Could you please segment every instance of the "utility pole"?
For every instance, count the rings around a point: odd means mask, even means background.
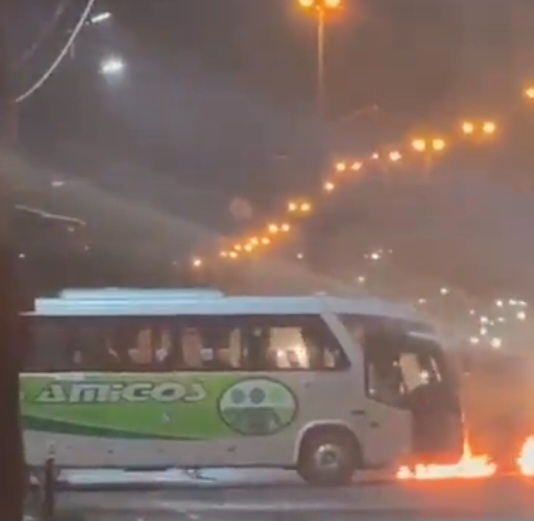
[[[5,0],[0,0],[0,137],[3,146],[4,144],[7,133],[7,122],[9,111],[9,90],[7,56],[7,1]]]
[[[11,234],[9,212],[6,208],[5,200],[3,202],[0,217],[0,460],[2,464],[2,471],[0,477],[0,519],[22,521],[25,491],[26,492],[24,455],[20,421],[20,411],[19,372],[22,359],[21,355],[27,343],[24,337],[20,314],[22,310],[21,297],[15,276],[16,268],[16,260],[11,249]],[[13,136],[11,123],[12,109],[10,95],[7,38],[8,17],[10,0],[0,0],[0,200],[4,199],[6,188],[1,180],[2,174],[1,170],[9,166],[4,156],[5,149],[11,145]]]
[[[7,38],[9,19],[11,0],[0,0],[0,145],[3,147],[9,147],[15,142],[16,134],[15,122],[16,106],[12,99],[10,75],[10,65]]]

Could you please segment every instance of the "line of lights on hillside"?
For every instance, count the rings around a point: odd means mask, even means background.
[[[425,136],[415,136],[407,143],[384,150],[373,151],[369,156],[357,159],[335,161],[328,175],[321,181],[321,192],[324,197],[337,193],[339,185],[348,180],[358,180],[365,169],[377,162],[393,166],[400,163],[409,158],[413,159],[419,154],[429,159],[443,155],[453,140],[437,134]],[[315,209],[320,206],[320,199],[314,200],[310,195],[289,200],[281,212],[278,218],[274,219],[263,228],[256,231],[247,236],[232,240],[227,246],[218,252],[219,259],[230,260],[234,261],[256,255],[263,250],[274,245],[288,235],[296,225],[298,220],[312,215]],[[498,124],[492,119],[476,120],[461,121],[458,127],[458,133],[465,138],[492,138],[498,133]],[[191,266],[196,269],[200,269],[206,265],[209,259],[200,255],[195,255],[191,260]],[[534,100],[534,87],[531,94]]]
[[[397,147],[391,147],[387,150],[374,151],[367,157],[354,160],[341,160],[334,163],[330,172],[322,181],[322,192],[324,196],[335,193],[342,182],[349,179],[357,180],[361,172],[372,162],[378,161],[392,165],[400,163],[409,156],[413,158],[413,154],[419,154],[431,160],[444,154],[454,140],[437,134],[425,136],[414,136],[409,142]],[[234,261],[257,253],[264,249],[273,245],[279,240],[288,235],[295,225],[295,218],[304,218],[312,215],[314,209],[321,205],[319,201],[307,196],[289,201],[279,217],[249,236],[233,240],[231,244],[218,252],[218,258]],[[459,134],[465,139],[474,139],[479,141],[490,140],[496,136],[499,130],[497,122],[492,119],[466,119],[459,123],[457,129]],[[200,269],[205,266],[209,259],[196,254],[191,261],[191,266],[196,269]],[[528,99],[534,101],[534,86],[530,86],[524,89],[524,96]]]

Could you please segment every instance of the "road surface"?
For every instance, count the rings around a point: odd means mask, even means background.
[[[65,491],[58,494],[58,520],[73,521],[271,521],[343,521],[378,520],[400,521],[417,520],[534,520],[534,487],[532,482],[522,477],[470,480],[451,482],[401,483],[368,482],[335,489],[313,488],[291,480],[270,483],[251,480],[247,483],[212,480],[211,484],[194,482],[173,484],[157,483],[148,488],[134,487],[130,484],[121,489],[115,486],[113,491],[97,491],[92,487],[85,491]]]

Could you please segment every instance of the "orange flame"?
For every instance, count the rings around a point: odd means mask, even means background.
[[[530,477],[534,477],[534,436],[530,436],[524,443],[520,452],[520,454],[516,461],[519,470],[522,475]]]
[[[397,478],[401,480],[429,480],[459,478],[481,478],[493,476],[497,470],[497,466],[485,455],[473,455],[467,440],[464,445],[462,458],[456,463],[447,465],[429,464],[417,464],[412,470],[407,466],[401,466],[397,473]],[[534,437],[533,439],[533,450],[534,448]],[[534,456],[531,461],[534,463]]]

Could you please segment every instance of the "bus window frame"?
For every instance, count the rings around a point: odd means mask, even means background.
[[[202,373],[224,372],[241,373],[289,373],[298,372],[327,373],[347,371],[351,365],[345,349],[328,323],[321,314],[294,314],[288,315],[266,314],[240,314],[196,315],[130,315],[52,316],[32,315],[24,318],[29,321],[29,328],[32,345],[28,357],[30,361],[35,355],[35,327],[42,323],[57,325],[63,330],[63,356],[67,359],[63,367],[71,365],[71,369],[56,369],[52,368],[37,370],[23,368],[23,373],[67,373],[72,372],[105,373]],[[217,323],[222,322],[230,335],[236,329],[241,331],[240,367],[224,368],[191,368],[181,367],[162,369],[153,362],[151,367],[136,367],[129,363],[128,367],[107,369],[75,368],[69,356],[69,351],[74,352],[68,345],[73,341],[68,338],[74,324],[91,325],[99,324],[101,331],[117,329],[117,322],[136,328],[136,323],[140,332],[143,328],[168,327],[171,332],[173,346],[181,345],[181,335],[183,330],[189,328],[203,329],[208,321],[213,323],[209,327],[218,328]],[[246,332],[256,328],[305,328],[309,321],[312,327],[319,325],[321,334],[325,334],[329,347],[336,350],[340,362],[335,367],[311,368],[304,367],[278,368],[269,367],[264,362],[264,367],[252,368],[242,361],[245,349],[244,340]],[[328,349],[325,345],[322,350],[323,354]],[[116,325],[110,328],[110,322]]]

